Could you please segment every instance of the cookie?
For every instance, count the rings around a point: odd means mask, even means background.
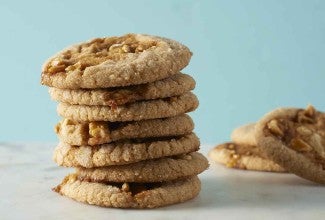
[[[305,109],[287,108],[281,108],[273,111],[265,115],[257,124],[255,128],[257,145],[263,145],[263,150],[267,156],[287,170],[301,177],[318,183],[325,184],[325,114],[321,112],[316,111],[314,107],[309,106]]]
[[[196,176],[185,179],[170,182],[158,183],[125,183],[121,184],[113,183],[101,183],[82,181],[78,179],[77,175],[73,174],[70,174],[56,187],[53,190],[63,195],[80,202],[106,207],[125,208],[155,208],[182,202],[194,198],[199,194],[201,186],[200,180]]]
[[[231,135],[231,140],[236,143],[246,145],[256,146],[257,145],[255,139],[255,123],[251,123],[239,127],[235,129],[234,130]]]
[[[147,101],[142,101],[124,105],[113,108],[109,106],[96,106],[76,105],[72,105],[65,103],[59,103],[57,110],[59,115],[65,118],[70,119],[74,121],[109,121],[113,122],[118,121],[134,121],[158,118],[162,118],[175,116],[181,114],[195,110],[198,106],[198,99],[194,94],[190,93],[185,93],[184,95],[162,99],[159,99]]]
[[[155,36],[136,34],[128,34],[120,37],[112,37],[98,38],[68,47],[47,60],[42,69],[41,84],[49,86],[59,88],[79,89],[80,88],[103,88],[124,86],[147,83],[166,78],[177,73],[189,63],[192,54],[188,48],[176,41],[165,38]]]
[[[137,85],[133,86],[113,88],[101,89],[78,89],[74,90],[70,89],[66,89],[50,88],[49,91],[50,95],[54,100],[71,104],[86,105],[106,105],[114,107],[116,106],[143,100],[147,100],[170,97],[174,96],[178,96],[194,89],[195,85],[194,79],[188,75],[180,73],[172,76],[168,78],[150,83]]]
[[[60,140],[71,145],[97,145],[125,139],[146,138],[155,137],[178,136],[191,133],[194,128],[194,124],[191,118],[188,115],[184,114],[178,116],[160,119],[153,119],[130,122],[92,122],[80,123],[65,119],[60,122],[56,125],[55,130],[58,135]]]
[[[199,138],[193,133],[191,134],[174,138],[158,140],[143,140],[143,142],[130,141],[116,142],[94,146],[75,146],[60,142],[54,151],[53,160],[59,165],[69,167],[76,167],[80,166],[88,168],[105,166],[127,164],[145,160],[188,153],[198,150],[200,145]]]
[[[261,171],[278,172],[286,172],[282,167],[270,160],[265,157],[259,147],[248,145],[232,143],[225,143],[219,145],[212,149],[209,153],[209,157],[214,161],[225,165],[230,168],[244,169],[249,170]]]
[[[193,176],[199,174],[208,168],[208,162],[206,158],[201,154],[197,152],[171,157],[166,157],[153,160],[148,160],[130,164],[125,165],[111,166],[87,169],[88,168],[76,168],[77,174],[79,179],[88,181],[97,182],[142,182],[146,183],[153,182],[161,182],[170,181],[182,178]]]

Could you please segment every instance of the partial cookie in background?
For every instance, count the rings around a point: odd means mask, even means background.
[[[183,202],[193,198],[199,194],[201,186],[200,180],[196,176],[171,182],[155,183],[125,183],[121,184],[111,183],[106,183],[108,184],[83,181],[79,180],[76,174],[70,174],[63,180],[61,184],[54,188],[53,190],[61,194],[77,201],[100,206],[122,208],[154,208],[168,205]]]
[[[194,94],[189,92],[179,96],[162,99],[153,100],[136,102],[113,108],[109,106],[96,106],[76,105],[72,105],[65,103],[59,103],[57,110],[59,115],[65,118],[70,119],[74,121],[120,121],[135,121],[158,118],[163,118],[175,116],[195,110],[198,106],[199,103],[197,98]]]
[[[225,165],[230,168],[244,169],[249,170],[261,171],[278,172],[286,172],[283,168],[274,162],[266,158],[259,147],[241,144],[231,143],[226,143],[218,145],[209,152],[209,157],[214,161]]]
[[[187,47],[173,40],[155,36],[136,34],[128,34],[120,37],[114,37],[98,38],[68,47],[47,60],[42,69],[41,83],[50,87],[76,89],[83,88],[103,88],[133,85],[151,82],[165,78],[175,74],[188,65],[192,54]]]
[[[265,115],[257,124],[255,129],[256,133],[256,140],[258,145],[263,145],[263,150],[267,156],[287,170],[301,177],[318,183],[325,184],[325,114],[321,112],[316,111],[314,107],[309,106],[305,109],[287,108],[281,108],[273,111]]]
[[[141,138],[156,137],[177,136],[191,133],[194,128],[194,124],[190,116],[184,114],[178,116],[160,119],[153,119],[130,122],[90,122],[80,123],[65,119],[58,123],[55,130],[58,135],[60,140],[71,145],[95,145],[113,142],[119,140]]]
[[[114,142],[110,144],[106,144],[94,146],[75,146],[60,142],[54,151],[53,158],[56,163],[61,166],[72,167],[80,167],[80,166],[88,168],[99,167],[111,165],[115,165],[128,164],[144,160],[154,159],[169,156],[171,156],[189,153],[198,150],[200,145],[198,137],[193,133],[191,134],[173,138],[163,138],[162,140],[156,139],[145,139],[141,142],[135,141]]]
[[[185,74],[180,73],[172,76],[168,78],[150,83],[131,86],[125,87],[111,88],[105,89],[80,89],[76,90],[68,89],[49,88],[50,95],[54,100],[71,104],[86,105],[106,105],[114,107],[116,106],[134,102],[138,101],[156,99],[170,97],[174,96],[178,96],[194,89],[195,85],[194,79],[190,76]]]
[[[161,182],[170,181],[197,175],[207,169],[209,165],[207,159],[201,154],[197,152],[187,154],[170,157],[165,157],[153,160],[147,160],[135,163],[125,165],[121,165],[101,167],[88,169],[89,168],[76,168],[76,172],[80,180],[84,180],[94,182],[135,182],[139,183],[142,182],[146,183],[153,182]]]
[[[255,135],[255,123],[251,123],[239,127],[233,130],[232,134],[231,135],[231,140],[235,143],[246,145],[256,146]]]

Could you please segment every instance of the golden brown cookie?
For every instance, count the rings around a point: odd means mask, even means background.
[[[178,116],[160,119],[153,119],[130,122],[87,122],[81,123],[72,121],[68,119],[65,119],[58,123],[55,130],[61,141],[73,145],[97,145],[127,139],[157,137],[178,136],[191,133],[194,128],[194,124],[190,116],[184,114]]]
[[[184,95],[162,99],[158,99],[154,100],[137,102],[124,105],[113,108],[109,106],[96,106],[76,105],[72,105],[64,103],[59,103],[57,110],[59,115],[65,118],[70,119],[74,121],[109,121],[113,122],[118,121],[136,121],[149,119],[170,117],[178,115],[192,111],[196,109],[198,105],[198,99],[194,94],[190,93],[185,93]]]
[[[267,156],[287,170],[301,177],[318,183],[325,184],[325,114],[321,112],[316,111],[314,107],[309,106],[305,109],[287,108],[281,108],[273,111],[265,115],[257,124],[255,129],[256,135],[256,140],[258,145],[263,145],[263,150]]]
[[[59,165],[69,167],[76,167],[80,166],[88,168],[105,166],[127,164],[145,160],[188,153],[198,150],[200,145],[199,138],[193,133],[191,134],[174,138],[168,138],[152,140],[145,139],[141,142],[133,141],[113,142],[113,143],[94,146],[74,146],[61,142],[55,149],[53,157],[54,161]]]
[[[177,96],[181,95],[194,89],[195,85],[194,79],[188,75],[180,73],[172,76],[168,78],[150,83],[131,86],[114,88],[100,89],[67,89],[49,88],[49,92],[52,98],[57,101],[71,104],[84,105],[106,105],[114,107],[116,106],[134,102],[138,101],[147,100]]]
[[[196,176],[185,179],[170,182],[158,183],[119,183],[121,184],[113,183],[101,183],[82,181],[78,179],[77,175],[73,174],[70,174],[56,187],[53,190],[61,194],[77,201],[100,206],[120,208],[154,208],[183,202],[193,198],[199,194],[201,186],[200,180]]]
[[[136,34],[129,34],[119,37],[112,37],[98,38],[68,47],[47,60],[42,69],[42,77],[41,84],[49,86],[59,88],[79,89],[80,88],[103,88],[132,85],[151,82],[165,78],[177,73],[189,63],[192,54],[188,48],[176,41],[165,38],[155,36]]]
[[[236,143],[241,144],[247,145],[256,146],[255,135],[255,123],[251,123],[239,127],[235,129],[234,130],[231,135],[231,140]]]
[[[225,165],[230,168],[244,169],[249,170],[261,171],[278,172],[286,172],[282,167],[270,160],[266,158],[260,148],[255,146],[241,144],[231,143],[225,143],[219,145],[212,149],[209,153],[209,157],[214,161]]]
[[[148,160],[130,164],[109,166],[89,169],[85,168],[76,168],[76,172],[80,180],[85,180],[95,182],[142,182],[146,183],[153,182],[161,182],[170,181],[197,175],[207,169],[209,165],[207,159],[201,154],[197,152],[187,154],[170,157],[166,157],[153,160]]]

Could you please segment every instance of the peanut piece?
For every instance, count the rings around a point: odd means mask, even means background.
[[[312,131],[306,127],[304,126],[299,126],[301,127],[297,127],[296,129],[299,134],[305,136],[310,136],[312,133]]]
[[[292,149],[297,151],[300,152],[308,152],[312,150],[312,147],[307,143],[301,139],[297,138],[293,138],[291,141],[290,145]]]
[[[270,121],[267,125],[271,132],[272,133],[276,135],[283,136],[284,134],[280,127],[279,126],[278,121],[274,119]]]
[[[127,192],[128,192],[130,191],[130,187],[128,183],[123,183],[122,188],[121,186],[122,191]]]

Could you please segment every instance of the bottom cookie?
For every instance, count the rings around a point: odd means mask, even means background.
[[[193,198],[199,194],[201,186],[200,180],[196,176],[181,180],[162,183],[127,183],[119,184],[117,183],[107,184],[83,181],[79,180],[76,174],[70,174],[64,178],[61,184],[54,188],[54,191],[77,201],[99,206],[121,208],[154,208],[183,202]]]
[[[259,148],[255,146],[235,144],[236,143],[226,143],[218,145],[209,152],[209,157],[216,162],[223,164],[230,168],[244,169],[249,170],[261,171],[276,172],[286,172],[284,168],[272,161],[264,157],[261,152]]]

